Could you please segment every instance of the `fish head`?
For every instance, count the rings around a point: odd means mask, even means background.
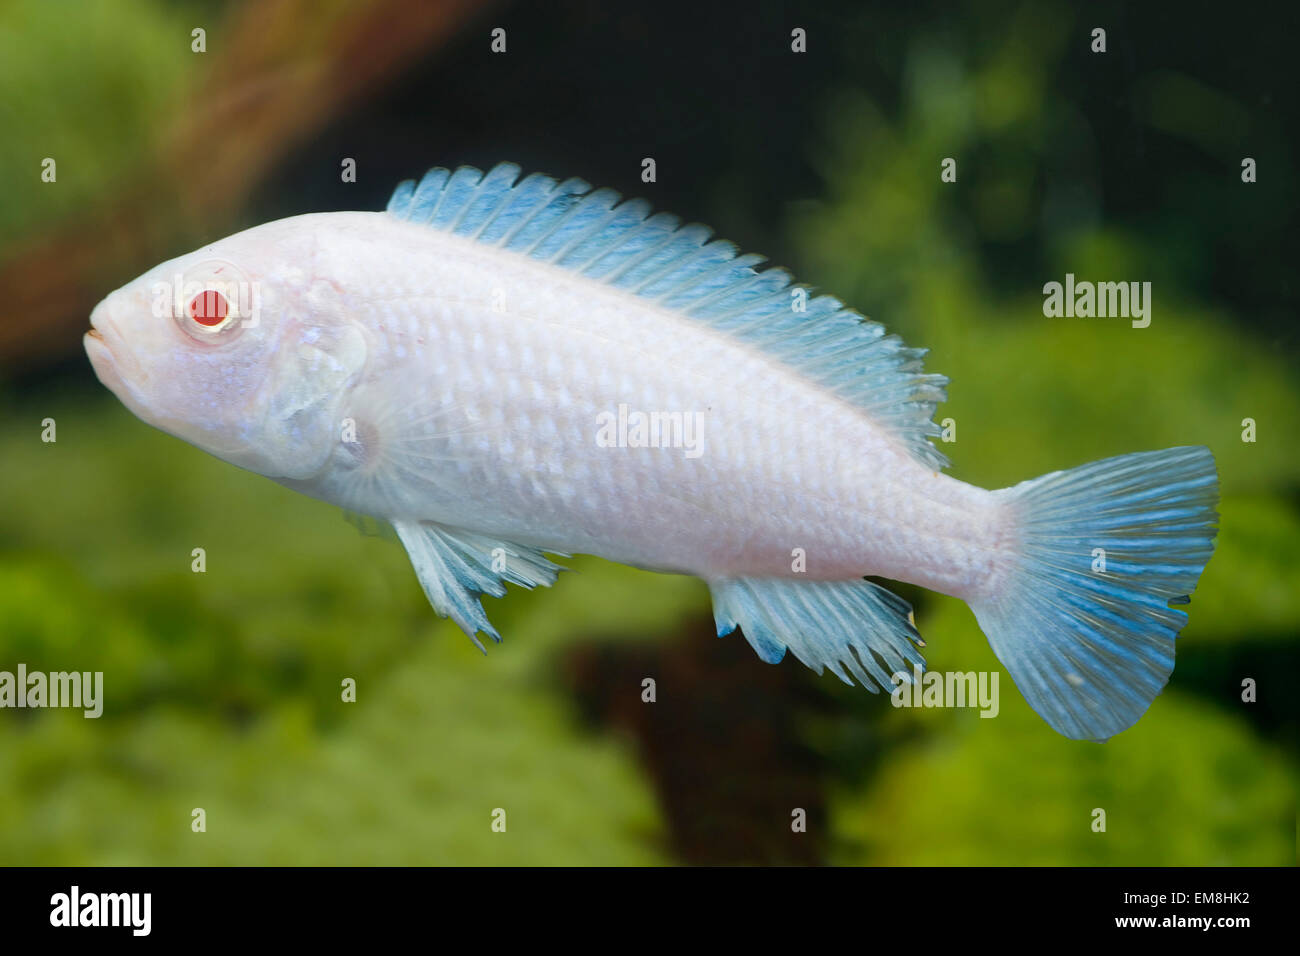
[[[360,325],[347,317],[338,288],[312,274],[318,244],[308,215],[255,227],[159,265],[110,294],[93,309],[84,345],[97,376],[139,419],[233,464],[273,478],[306,479],[324,468],[338,440],[337,405],[366,362],[366,341]]]

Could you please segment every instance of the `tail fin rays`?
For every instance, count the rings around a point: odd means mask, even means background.
[[[971,601],[973,610],[994,651],[1034,710],[1059,732],[1070,738],[1104,740],[1134,724],[1167,683],[1174,666],[1174,642],[1188,615],[1169,606],[1186,604],[1213,549],[1217,518],[1218,481],[1212,454],[1205,447],[1185,447],[1119,456],[1044,476],[998,492],[1015,514],[1021,548],[1009,570],[989,596]]]

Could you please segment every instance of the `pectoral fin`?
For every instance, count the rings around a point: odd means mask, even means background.
[[[451,618],[484,651],[476,635],[481,631],[499,642],[502,638],[489,621],[481,605],[480,596],[485,593],[499,598],[506,593],[505,581],[531,589],[539,585],[550,586],[563,568],[551,562],[540,550],[429,522],[415,521],[393,521],[393,527],[407,551],[424,592],[438,615]]]

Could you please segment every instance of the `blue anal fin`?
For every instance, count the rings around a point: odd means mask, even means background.
[[[887,590],[867,580],[837,582],[784,579],[731,578],[709,581],[718,636],[730,634],[738,625],[761,659],[769,663],[779,663],[787,650],[819,675],[827,668],[844,682],[853,684],[852,677],[873,693],[896,686],[895,674],[910,682],[912,662],[924,669],[924,660],[917,648],[922,642],[910,618],[910,605]]]
[[[485,593],[498,598],[506,593],[506,581],[528,588],[551,585],[563,568],[553,563],[537,549],[423,521],[393,521],[393,527],[406,550],[426,596],[439,616],[451,618],[471,639],[480,650],[485,650],[476,635],[481,631],[499,643],[501,637],[486,616],[479,598]]]

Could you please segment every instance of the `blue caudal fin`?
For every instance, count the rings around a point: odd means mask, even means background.
[[[1032,708],[1058,732],[1070,738],[1104,740],[1136,723],[1166,684],[1174,667],[1174,640],[1188,618],[1169,604],[1186,604],[1212,551],[1217,519],[1218,482],[1213,455],[1205,447],[1180,447],[1107,459],[1046,475],[994,493],[1005,500],[1017,527],[1018,554],[989,595],[971,600],[972,610],[995,652]]]

